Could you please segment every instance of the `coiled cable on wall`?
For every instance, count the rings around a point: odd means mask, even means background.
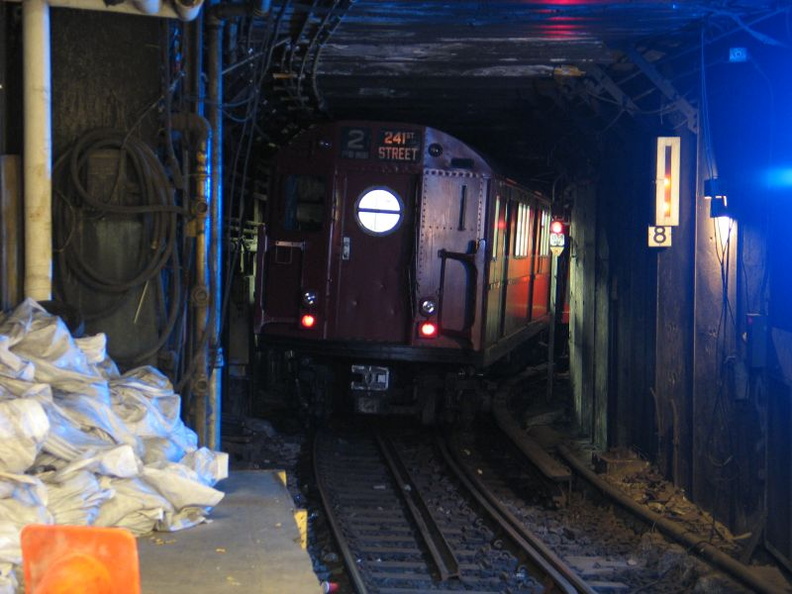
[[[54,168],[55,194],[58,199],[54,201],[54,232],[58,266],[57,290],[64,302],[75,302],[75,283],[96,292],[115,297],[115,301],[102,309],[83,312],[88,321],[107,317],[119,309],[137,288],[141,288],[141,302],[150,288],[162,307],[159,335],[154,344],[133,355],[117,359],[122,364],[138,364],[155,355],[168,339],[180,314],[183,278],[179,262],[178,230],[181,216],[188,216],[188,211],[175,203],[174,192],[164,168],[152,149],[141,140],[118,130],[100,129],[85,133],[57,161]],[[140,237],[133,263],[126,271],[113,270],[114,275],[97,268],[92,252],[104,249],[102,245],[90,245],[85,234],[91,224],[103,220],[126,220],[137,219],[140,224]],[[92,159],[99,158],[107,171],[108,156],[115,158],[112,186],[97,184],[94,188],[89,181]],[[166,301],[164,283],[169,294]],[[109,249],[120,249],[116,244]]]

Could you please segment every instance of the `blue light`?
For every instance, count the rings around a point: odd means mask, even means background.
[[[771,189],[782,189],[792,187],[792,167],[779,168],[768,169],[763,175],[763,181],[766,188]]]

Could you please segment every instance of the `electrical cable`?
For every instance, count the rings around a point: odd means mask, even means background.
[[[65,302],[71,301],[66,277],[93,291],[116,297],[116,302],[102,310],[84,313],[89,320],[105,317],[116,311],[135,294],[134,289],[144,288],[166,271],[170,271],[170,310],[154,344],[131,356],[122,357],[114,356],[122,365],[139,363],[154,355],[165,343],[174,327],[180,306],[181,284],[178,252],[176,245],[179,217],[188,215],[185,209],[175,204],[171,186],[163,167],[151,148],[139,139],[119,130],[100,129],[91,131],[79,138],[56,162],[52,172],[57,188],[54,209],[54,233],[56,239],[60,280],[58,286]],[[99,221],[133,220],[139,223],[140,236],[131,271],[124,275],[111,276],[92,256],[86,235]],[[110,154],[115,156],[114,177],[111,189],[90,187],[89,176],[92,159],[104,159]]]
[[[246,154],[242,176],[243,183],[248,178],[247,174],[254,136],[251,129],[255,122],[259,106],[258,93],[251,93],[251,101],[240,102],[246,109],[245,115],[241,119],[242,131],[232,136],[243,141],[234,144],[237,148],[233,162],[229,194],[232,204],[236,191],[240,156],[243,152]],[[216,326],[217,312],[214,303],[210,303],[208,320],[205,332],[199,337],[194,345],[192,354],[188,358],[189,362],[175,388],[178,393],[183,390],[199,366],[203,365],[202,354]],[[255,52],[249,45],[248,50],[253,54],[245,61],[253,67],[253,79],[249,86],[257,89],[262,87],[267,74],[274,44],[265,38],[260,48]],[[228,302],[234,266],[226,264],[225,269],[226,280],[218,334],[222,336],[222,329]],[[278,27],[285,10],[285,2],[277,19]],[[239,188],[241,206],[244,202],[243,189]],[[250,20],[247,39],[251,39],[250,32],[254,21]],[[216,265],[215,261],[209,261],[210,269]],[[211,270],[211,277],[215,278],[215,270]],[[223,238],[215,238],[215,241],[223,241]],[[214,370],[214,366],[210,366],[211,370],[209,376]],[[214,296],[214,290],[209,292]],[[219,107],[224,108],[225,104]]]
[[[732,236],[734,222],[729,218],[724,229],[721,224],[722,219],[712,218],[715,254],[719,267],[721,297],[720,312],[715,333],[715,344],[714,353],[717,372],[717,383],[711,403],[711,409],[705,441],[706,445],[705,451],[706,459],[714,470],[709,477],[715,488],[714,504],[717,508],[722,497],[726,495],[725,486],[739,478],[740,468],[731,431],[723,437],[718,437],[731,423],[729,406],[726,397],[726,379],[733,371],[736,357],[729,348],[730,332],[736,332],[736,318],[730,298],[730,271]],[[706,26],[703,22],[700,32],[700,65],[701,123],[702,149],[706,179],[716,179],[718,174],[714,156],[709,113],[705,32]]]

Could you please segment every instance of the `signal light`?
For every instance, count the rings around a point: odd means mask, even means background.
[[[556,256],[560,255],[564,248],[566,243],[566,230],[563,221],[559,219],[553,219],[550,224],[550,229],[549,244],[551,252]]]
[[[316,323],[316,319],[314,315],[310,314],[303,314],[300,320],[300,324],[302,328],[309,329],[314,327]]]
[[[424,321],[419,324],[418,331],[420,338],[436,338],[438,332],[438,328],[436,323],[429,321]]]
[[[657,137],[656,171],[655,226],[679,226],[680,166],[680,157],[681,141],[680,137]]]

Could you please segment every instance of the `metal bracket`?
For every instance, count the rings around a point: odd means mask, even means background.
[[[661,75],[659,71],[635,49],[629,46],[626,51],[631,60],[655,85],[667,98],[674,103],[676,109],[685,117],[688,129],[694,134],[698,134],[698,110],[683,97],[678,92],[671,82]]]

